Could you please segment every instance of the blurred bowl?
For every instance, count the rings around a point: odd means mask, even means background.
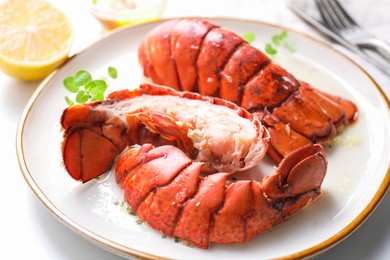
[[[111,30],[122,26],[138,24],[152,21],[159,20],[167,5],[167,0],[93,0],[90,6],[90,12],[106,29]]]

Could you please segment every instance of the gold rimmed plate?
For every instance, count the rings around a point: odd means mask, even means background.
[[[48,77],[38,88],[28,103],[20,120],[17,132],[17,153],[21,170],[28,184],[43,204],[67,226],[89,240],[113,252],[129,257],[191,259],[223,259],[241,257],[248,259],[297,258],[313,256],[322,252],[344,239],[363,223],[383,197],[390,183],[390,150],[385,141],[390,135],[389,102],[373,79],[355,63],[327,45],[303,34],[279,26],[259,22],[225,18],[211,18],[214,22],[241,35],[249,32],[255,34],[254,46],[262,49],[272,36],[287,29],[290,41],[296,45],[296,53],[282,50],[274,57],[274,61],[280,64],[299,79],[308,82],[317,88],[355,101],[359,108],[359,120],[347,129],[327,149],[329,165],[323,188],[323,195],[313,204],[283,223],[252,240],[243,244],[213,245],[207,250],[197,249],[170,238],[163,238],[161,234],[138,222],[136,216],[130,215],[122,201],[122,194],[109,172],[98,179],[82,184],[71,179],[63,167],[61,155],[62,134],[59,122],[61,114],[66,105],[64,97],[69,94],[63,86],[63,79],[81,69],[89,71],[96,77],[106,76],[107,66],[117,67],[119,78],[110,82],[109,91],[136,87],[143,81],[142,72],[137,60],[137,48],[143,36],[160,22],[156,22],[117,30],[74,56],[64,65]]]

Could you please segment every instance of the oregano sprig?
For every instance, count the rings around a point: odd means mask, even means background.
[[[75,100],[72,100],[69,96],[65,96],[65,101],[70,107],[76,103],[80,103],[91,102],[104,99],[106,90],[108,86],[107,82],[102,79],[93,79],[91,75],[88,71],[84,70],[78,70],[75,75],[69,76],[63,80],[63,84],[68,91],[75,94]],[[116,68],[110,66],[108,69],[108,74],[110,78],[115,79],[119,76]]]

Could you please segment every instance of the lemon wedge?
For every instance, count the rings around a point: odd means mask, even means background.
[[[24,80],[35,80],[44,78],[63,62],[67,60],[72,41],[72,26],[66,15],[60,10],[52,4],[44,0],[8,0],[4,2],[0,1],[0,69],[5,73],[13,77]]]

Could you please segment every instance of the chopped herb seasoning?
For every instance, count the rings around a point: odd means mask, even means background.
[[[278,51],[277,49],[281,47],[283,47],[287,49],[292,53],[296,51],[296,45],[293,43],[288,41],[288,32],[285,30],[279,34],[273,35],[271,38],[271,42],[266,43],[265,46],[265,52],[270,55],[271,55],[271,59],[274,55],[276,55]]]
[[[255,34],[250,32],[248,32],[243,35],[244,40],[246,40],[249,44],[253,42],[255,39]]]
[[[135,214],[132,209],[131,207],[127,207],[127,210],[128,214],[132,215],[136,215]]]

